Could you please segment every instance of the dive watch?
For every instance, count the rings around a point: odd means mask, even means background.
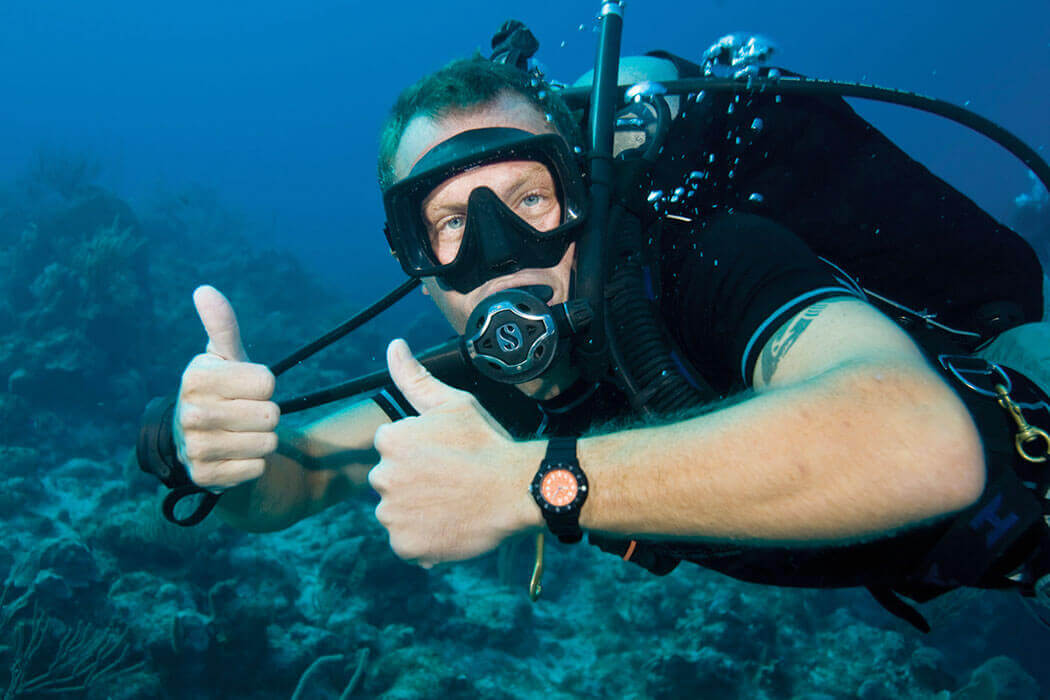
[[[540,508],[548,528],[561,542],[569,544],[579,542],[584,534],[579,525],[580,512],[588,494],[588,483],[585,475],[579,464],[576,453],[577,437],[553,437],[549,441],[545,457],[534,477],[529,490]]]

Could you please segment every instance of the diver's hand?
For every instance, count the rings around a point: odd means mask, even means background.
[[[187,466],[190,478],[202,488],[218,492],[262,476],[265,457],[276,450],[279,409],[270,399],[275,389],[275,378],[266,366],[249,362],[241,341],[235,313],[228,300],[212,286],[200,286],[193,292],[194,304],[208,336],[207,350],[193,359],[183,373],[174,415],[174,440],[180,461]]]
[[[541,515],[527,488],[543,456],[543,443],[516,443],[471,394],[449,387],[435,378],[414,358],[404,340],[396,340],[388,347],[387,360],[393,381],[420,415],[382,426],[375,432],[375,446],[382,460],[369,474],[369,482],[381,497],[375,516],[389,532],[391,547],[400,558],[428,567],[434,564],[471,558],[495,549],[508,536],[542,523]]]

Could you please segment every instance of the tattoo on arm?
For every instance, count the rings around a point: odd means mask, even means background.
[[[772,337],[761,358],[761,375],[764,383],[769,383],[780,361],[795,343],[804,331],[828,305],[825,301],[810,306],[788,323],[783,325]]]

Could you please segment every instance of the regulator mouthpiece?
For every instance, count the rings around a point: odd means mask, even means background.
[[[468,357],[480,374],[499,382],[517,384],[537,378],[549,368],[572,335],[586,328],[592,316],[589,306],[585,301],[576,300],[550,307],[537,296],[523,289],[508,289],[496,293],[483,300],[468,318],[464,341]]]

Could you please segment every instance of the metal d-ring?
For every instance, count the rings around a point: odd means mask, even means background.
[[[1001,385],[1005,387],[1007,394],[1012,390],[1012,382],[1009,376],[999,365],[982,358],[960,355],[941,354],[937,357],[943,368],[950,372],[960,383],[978,394],[994,398],[999,398],[997,392],[980,387],[968,378],[968,375],[986,377],[998,376]],[[961,366],[963,362],[974,362],[977,366],[971,367]]]

